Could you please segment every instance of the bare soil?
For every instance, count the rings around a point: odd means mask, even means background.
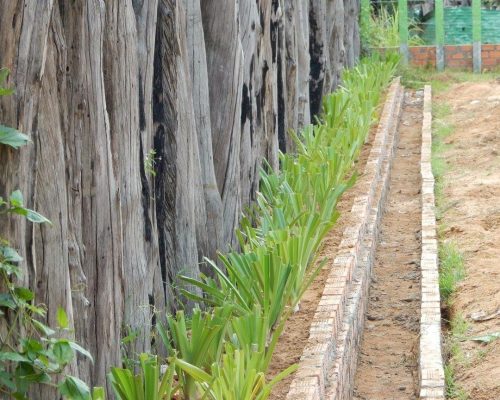
[[[320,273],[305,293],[301,300],[299,310],[290,317],[275,349],[268,374],[271,378],[291,365],[298,363],[309,336],[309,330],[326,282],[329,273],[338,249],[344,229],[348,223],[350,213],[354,200],[360,193],[356,184],[346,192],[339,201],[337,209],[340,213],[340,217],[332,230],[328,233],[323,242],[319,255],[318,260],[328,260]],[[376,133],[376,125],[370,131],[367,142],[362,149],[355,168],[360,176],[364,170],[371,148],[371,144]],[[270,397],[271,400],[284,400],[295,374],[294,373],[276,385]]]
[[[462,315],[470,325],[466,338],[500,331],[500,122],[500,85],[498,81],[467,83],[453,85],[450,89],[434,98],[434,103],[449,104],[452,113],[445,120],[454,126],[453,133],[444,140],[448,145],[442,154],[449,167],[444,175],[445,188],[444,193],[445,211],[442,221],[444,240],[453,240],[465,255],[467,275],[453,296],[451,315]],[[473,400],[489,400],[500,399],[500,339],[486,345],[465,339],[460,345],[464,358],[456,370],[456,381]]]
[[[417,362],[420,312],[420,274],[419,267],[421,252],[420,152],[422,119],[422,94],[417,95],[413,92],[407,92],[399,132],[399,143],[395,155],[385,211],[381,224],[381,229],[377,248],[364,333],[355,381],[354,398],[358,400],[396,400],[416,399],[417,383]]]

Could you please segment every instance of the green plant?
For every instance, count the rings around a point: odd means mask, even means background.
[[[467,394],[463,389],[459,387],[455,380],[455,371],[453,366],[449,363],[444,366],[445,380],[446,394],[446,398],[450,399],[461,400],[467,400],[470,398]]]
[[[219,263],[205,260],[215,273],[214,277],[202,275],[198,280],[185,276],[180,277],[188,286],[200,289],[196,294],[180,288],[181,294],[197,303],[207,306],[206,311],[195,309],[190,319],[182,312],[167,317],[167,327],[159,326],[158,331],[175,365],[179,387],[185,398],[228,399],[264,399],[268,397],[272,386],[296,367],[289,368],[269,383],[265,378],[276,344],[288,319],[304,292],[324,265],[315,258],[323,238],[338,218],[337,204],[342,194],[354,183],[356,176],[353,167],[375,119],[377,107],[382,91],[393,75],[399,60],[398,56],[388,55],[385,62],[375,57],[365,60],[352,70],[344,71],[342,88],[324,98],[322,114],[314,124],[291,136],[295,143],[296,153],[279,154],[280,170],[275,170],[266,162],[260,172],[260,183],[256,203],[242,219],[237,234],[240,250],[219,255]]]
[[[397,47],[400,45],[399,24],[399,12],[396,7],[393,9],[383,6],[376,12],[372,7],[371,16],[367,24],[362,25],[362,38],[365,46],[375,48],[384,48]],[[410,33],[408,43],[411,46],[417,46],[424,45],[424,40],[418,35],[422,31],[415,20],[411,19],[409,22],[409,27]]]
[[[89,391],[85,383],[77,378],[64,373],[65,367],[74,360],[77,352],[92,360],[91,355],[75,342],[63,337],[66,335],[70,336],[69,322],[65,311],[59,307],[57,311],[58,330],[54,330],[39,320],[46,318],[46,311],[42,305],[36,305],[35,294],[27,287],[17,284],[22,275],[18,264],[24,260],[7,240],[0,238],[0,320],[2,324],[0,331],[0,392],[3,397],[25,399],[31,387],[39,384],[57,387],[60,394],[69,399],[86,399],[89,395]],[[22,193],[17,189],[6,199],[0,198],[0,216],[19,215],[34,223],[51,223],[48,219],[37,212],[25,207]],[[0,124],[0,143],[17,149],[29,141],[28,137],[14,129]],[[0,69],[0,96],[13,94],[13,89],[6,89],[3,85],[8,75],[8,69]],[[61,381],[57,386],[52,379],[57,376]]]
[[[161,367],[157,356],[155,356],[143,353],[139,356],[140,372],[134,375],[132,371],[126,368],[112,368],[108,378],[111,383],[113,390],[118,400],[170,400],[176,393],[178,389],[178,385],[174,384],[175,363],[170,363],[167,367],[165,373],[161,377]],[[93,400],[98,400],[95,394]]]
[[[439,248],[440,271],[439,276],[439,283],[442,300],[445,302],[449,301],[450,296],[454,291],[458,282],[462,280],[465,276],[465,270],[463,257],[454,243],[442,243]]]
[[[265,373],[259,370],[259,366],[262,355],[256,351],[248,353],[244,350],[234,349],[232,345],[227,344],[220,364],[214,363],[209,374],[204,371],[179,359],[175,361],[180,368],[193,377],[200,392],[204,394],[203,399],[220,400],[264,400],[268,398],[274,385],[296,370],[296,366],[289,367],[270,381],[266,382]]]
[[[28,136],[11,127],[6,126],[0,124],[0,143],[6,145],[10,146],[16,149],[28,143],[29,139]],[[14,90],[10,88],[6,88],[4,85],[7,78],[9,74],[9,70],[5,68],[0,68],[0,96],[7,96],[13,94]]]
[[[447,208],[450,206],[446,204],[444,196],[445,183],[444,179],[444,175],[448,168],[448,165],[446,161],[443,157],[443,152],[450,145],[444,144],[444,139],[454,131],[454,127],[448,123],[447,118],[451,113],[451,109],[449,105],[445,103],[438,103],[433,105],[433,116],[434,118],[432,130],[433,128],[432,157],[431,161],[432,167],[432,171],[435,178],[436,217],[437,221],[441,221]],[[440,224],[439,229],[441,232],[443,229],[443,224]]]
[[[188,322],[183,311],[179,311],[175,317],[167,315],[168,331],[160,325],[159,330],[160,335],[171,356],[181,358],[186,362],[205,370],[208,370],[212,364],[218,362],[221,356],[226,329],[232,310],[231,305],[226,305],[222,307],[216,307],[209,312],[204,312],[198,309],[193,310],[191,318]],[[184,393],[185,398],[195,398],[196,392],[195,380],[188,374],[184,374],[182,370],[178,370],[177,376]]]
[[[16,284],[14,279],[21,277],[20,269],[16,264],[22,261],[20,255],[3,240],[0,246],[0,287],[4,288],[0,294],[0,319],[5,323],[6,333],[0,336],[0,393],[20,399],[24,399],[32,385],[40,384],[53,385],[51,376],[65,376],[59,388],[62,395],[70,392],[66,389],[71,386],[74,390],[80,389],[85,390],[86,386],[76,378],[64,375],[64,368],[73,361],[77,352],[91,359],[91,355],[74,341],[65,338],[56,337],[69,332],[68,320],[65,312],[61,308],[57,310],[58,328],[58,333],[41,322],[36,318],[45,318],[46,312],[43,307],[35,304],[35,295],[30,289]],[[35,222],[45,222],[45,218],[39,214],[23,207],[22,197],[18,191],[10,199],[10,203],[0,200],[3,212],[20,214]]]
[[[144,160],[144,168],[147,173],[154,177],[156,176],[155,163],[156,165],[156,152],[154,149],[150,149],[146,156]]]

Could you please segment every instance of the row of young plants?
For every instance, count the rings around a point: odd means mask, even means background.
[[[179,278],[189,287],[197,287],[197,294],[181,288],[182,294],[199,305],[188,317],[183,311],[167,316],[165,325],[157,325],[155,334],[167,348],[167,357],[142,353],[135,364],[124,368],[112,368],[108,379],[116,397],[123,400],[160,399],[262,400],[269,396],[274,385],[297,368],[292,366],[271,379],[266,376],[275,347],[286,321],[297,306],[302,295],[324,265],[315,258],[322,239],[338,218],[337,201],[354,180],[353,166],[374,120],[381,94],[393,75],[398,61],[395,57],[382,61],[374,58],[366,59],[355,68],[344,72],[342,87],[324,98],[322,115],[314,124],[293,135],[297,151],[292,154],[280,154],[280,171],[274,171],[267,163],[261,171],[260,189],[254,208],[243,217],[237,234],[241,250],[220,254],[218,262],[206,260],[214,272],[213,276],[202,276],[197,280],[183,276]],[[0,382],[2,392],[16,398],[25,398],[31,384],[52,382],[47,372],[39,382],[24,382],[22,369],[50,366],[54,373],[61,372],[65,364],[71,362],[75,352],[87,353],[76,344],[65,339],[50,339],[54,331],[32,332],[41,345],[37,354],[23,348],[29,337],[20,337],[18,343],[9,343],[10,351],[6,351],[3,341],[0,351],[0,380],[2,376],[11,383]],[[67,399],[104,399],[104,389],[96,388],[91,392],[84,383],[73,377],[66,377],[58,390]],[[64,349],[48,348],[51,341],[62,340]],[[28,310],[29,321],[37,321],[36,312]],[[63,330],[67,324],[61,309],[60,324]],[[24,301],[30,307],[34,304],[31,296]],[[5,283],[13,285],[11,277],[7,274]],[[1,265],[8,259],[2,254]],[[0,317],[6,319],[10,311]]]
[[[273,353],[286,321],[297,306],[302,295],[324,264],[316,261],[316,254],[322,240],[339,216],[336,208],[339,198],[354,181],[353,167],[375,117],[381,94],[393,75],[398,61],[395,57],[384,61],[373,58],[365,60],[357,67],[344,73],[342,87],[324,98],[322,115],[315,123],[292,135],[296,146],[295,153],[280,154],[280,171],[275,171],[266,164],[261,171],[260,188],[254,208],[244,216],[237,234],[241,250],[219,255],[219,263],[207,260],[216,277],[204,276],[197,280],[184,276],[180,277],[187,285],[196,287],[204,294],[200,295],[184,290],[182,295],[208,308],[195,310],[189,322],[182,311],[167,318],[167,327],[159,327],[159,333],[169,352],[170,376],[176,376],[173,390],[179,392],[180,397],[188,399],[239,400],[266,399],[277,382],[295,370],[293,365],[269,381],[266,377]]]

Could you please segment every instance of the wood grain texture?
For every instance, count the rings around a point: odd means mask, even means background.
[[[17,90],[14,96],[0,99],[0,122],[17,127],[31,137],[32,143],[17,151],[0,147],[0,196],[20,188],[28,204],[52,220],[53,226],[33,226],[15,217],[1,220],[0,235],[9,238],[24,257],[25,283],[36,291],[37,299],[48,306],[48,322],[54,325],[57,306],[65,307],[75,331],[75,339],[94,354],[94,365],[83,359],[71,366],[72,371],[91,385],[102,384],[110,367],[121,363],[120,337],[130,329],[140,334],[129,350],[131,354],[149,350],[153,310],[160,319],[166,310],[193,306],[179,295],[176,276],[180,273],[194,277],[210,272],[200,261],[236,244],[234,234],[243,210],[255,199],[262,160],[266,158],[274,169],[278,167],[278,150],[293,151],[287,131],[300,129],[320,112],[321,97],[339,84],[343,66],[353,64],[359,55],[356,0],[42,0],[0,0],[0,66],[12,69],[9,81]],[[143,165],[150,150],[155,150],[155,177]],[[33,398],[53,398],[49,392],[34,393]]]

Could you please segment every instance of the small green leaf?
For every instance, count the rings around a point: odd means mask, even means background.
[[[86,357],[93,363],[93,358],[89,351],[88,351],[76,343],[72,341],[69,341],[69,344],[73,350],[74,350]]]
[[[26,218],[30,221],[34,223],[47,223],[51,225],[52,225],[51,221],[35,211],[28,209],[27,210]]]
[[[12,264],[6,263],[1,263],[0,261],[0,270],[6,271],[7,275],[15,274],[14,275],[19,278],[21,275],[20,269],[16,266]]]
[[[24,352],[28,352],[37,353],[42,351],[43,347],[41,343],[37,340],[33,339],[21,339],[21,343],[23,347]]]
[[[14,89],[0,87],[0,96],[7,96],[11,95],[15,93]]]
[[[27,217],[28,213],[28,209],[27,209],[23,207],[12,207],[8,209],[8,212],[13,214],[17,214],[22,216]]]
[[[17,252],[16,250],[10,247],[6,246],[0,246],[0,254],[6,262],[21,262],[23,259]]]
[[[45,336],[47,337],[51,336],[56,333],[55,332],[54,330],[42,323],[37,320],[33,319],[31,321],[37,330]]]
[[[74,357],[74,352],[67,340],[60,340],[55,343],[53,347],[53,353],[56,361],[61,364],[66,364],[70,362]]]
[[[58,385],[59,392],[63,395],[65,399],[72,400],[90,400],[91,398],[90,392],[89,388],[86,383],[79,379],[75,377],[71,376],[67,376],[65,380]]]
[[[16,207],[23,207],[24,201],[22,193],[20,190],[15,190],[10,196],[9,200],[11,204],[11,206]]]
[[[2,67],[4,68],[0,68],[0,85],[3,85],[5,81],[10,73],[10,70],[8,68]]]
[[[22,300],[27,301],[25,302],[31,301],[34,297],[34,293],[30,290],[24,287],[15,287],[14,290],[15,294]]]
[[[0,352],[0,361],[4,361],[23,362],[29,362],[30,360],[21,354],[13,352]]]
[[[93,389],[92,396],[92,400],[105,400],[105,392],[103,387],[94,387]]]
[[[0,293],[0,307],[6,307],[11,309],[15,309],[17,306],[14,300],[10,294],[8,293]]]
[[[12,391],[16,391],[18,389],[17,388],[16,384],[11,380],[12,376],[11,374],[4,371],[0,371],[0,386],[2,386],[6,387]]]
[[[27,309],[33,313],[42,317],[45,317],[46,314],[46,310],[43,308],[42,307],[33,305],[33,304],[28,303],[24,305]]]
[[[0,144],[4,144],[12,147],[16,149],[22,146],[27,144],[30,140],[28,136],[20,132],[13,128],[4,125],[0,125]]]
[[[59,326],[61,329],[65,329],[68,328],[69,324],[68,318],[66,313],[64,309],[60,307],[58,307],[57,312],[57,319]]]
[[[10,213],[17,214],[25,217],[30,221],[34,223],[47,223],[51,225],[52,225],[51,221],[42,215],[35,211],[30,209],[28,209],[22,206],[12,206],[14,207],[10,207],[7,211]],[[15,204],[12,201],[11,202],[11,204]]]

